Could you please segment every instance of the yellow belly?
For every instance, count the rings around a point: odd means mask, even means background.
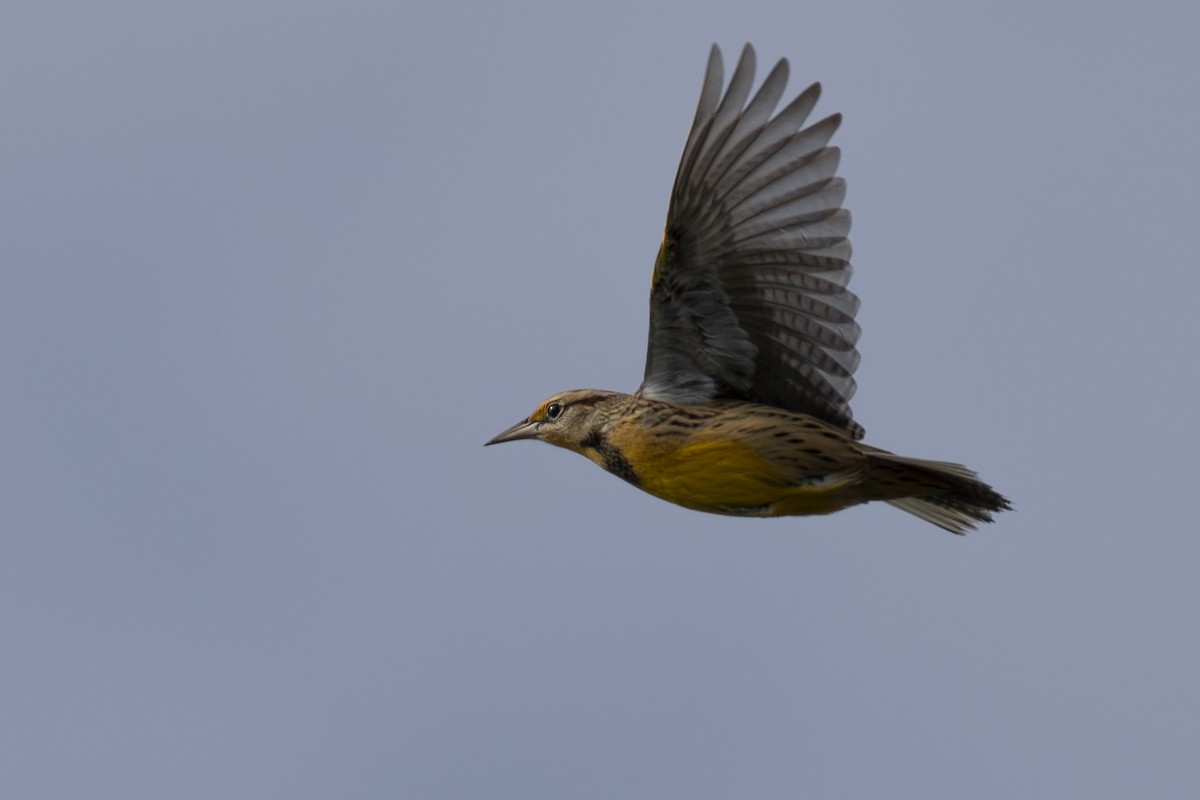
[[[664,500],[699,511],[746,516],[780,516],[830,513],[862,501],[849,489],[857,483],[857,474],[850,472],[814,475],[801,481],[783,475],[778,467],[744,444],[731,440],[699,440],[657,452],[631,447],[626,452],[644,490]]]

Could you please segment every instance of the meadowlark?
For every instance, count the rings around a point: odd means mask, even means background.
[[[648,350],[643,383],[635,393],[573,389],[548,398],[528,417],[486,442],[490,444],[533,438],[575,451],[649,494],[688,508],[727,515],[764,517],[828,513],[879,499],[954,533],[964,533],[1011,504],[964,465],[899,456],[861,443],[863,428],[854,421],[848,404],[855,390],[858,298],[846,288],[851,275],[850,214],[842,206],[847,184],[836,173],[841,151],[827,145],[842,119],[836,114],[804,127],[820,95],[820,84],[813,84],[773,116],[788,79],[788,62],[780,60],[748,103],[755,73],[755,53],[747,44],[723,96],[723,63],[719,47],[712,47],[699,103],[671,193],[664,238],[652,272]]]

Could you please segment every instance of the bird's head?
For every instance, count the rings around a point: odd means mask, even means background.
[[[584,452],[585,444],[599,429],[609,417],[608,411],[613,405],[613,401],[626,396],[615,392],[585,389],[568,391],[556,394],[542,402],[530,416],[492,438],[485,445],[527,439],[536,439],[579,452]]]

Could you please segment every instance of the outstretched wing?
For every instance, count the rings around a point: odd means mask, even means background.
[[[841,151],[826,145],[842,119],[837,114],[803,128],[821,92],[815,83],[771,118],[788,80],[788,63],[781,59],[747,105],[755,73],[755,51],[747,44],[723,98],[723,67],[720,49],[713,45],[701,97],[673,187],[664,238],[652,279],[650,329],[643,395],[674,402],[701,403],[721,398],[735,398],[807,413],[862,437],[848,404],[856,386],[852,376],[860,358],[855,346],[861,330],[853,319],[860,301],[846,287],[851,275],[850,214],[841,207],[846,182],[835,175]]]

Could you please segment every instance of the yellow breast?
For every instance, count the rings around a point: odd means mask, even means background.
[[[763,456],[750,444],[736,439],[707,436],[702,432],[685,438],[654,437],[643,432],[614,438],[637,477],[639,486],[650,494],[679,505],[697,510],[734,515],[771,516],[829,513],[861,501],[848,491],[857,481],[856,473],[838,472],[801,476],[790,474],[777,462]]]

